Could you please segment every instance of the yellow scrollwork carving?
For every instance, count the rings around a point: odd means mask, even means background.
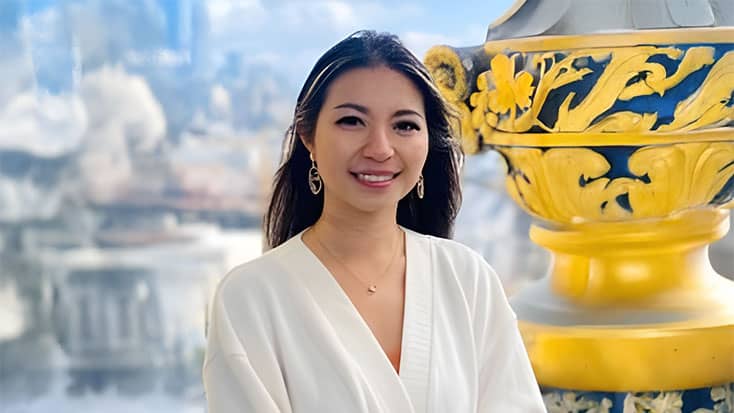
[[[471,112],[466,102],[469,95],[467,73],[460,57],[455,50],[447,46],[434,46],[427,53],[424,60],[425,65],[430,71],[439,90],[443,96],[454,108],[459,116],[458,124],[453,124],[453,128],[460,136],[460,142],[465,153],[472,154],[479,152],[479,138],[472,125]]]
[[[625,219],[664,217],[676,212],[709,204],[734,175],[734,142],[706,142],[644,147],[633,153],[628,160],[628,169],[634,177],[619,177],[612,179],[604,177],[612,167],[605,157],[598,152],[585,148],[554,148],[543,151],[537,148],[515,147],[496,147],[508,164],[506,186],[512,198],[532,214],[554,222],[567,224],[594,221],[615,221]],[[620,205],[619,196],[627,197],[628,207]]]
[[[630,171],[637,176],[649,176],[650,183],[645,183],[638,180],[628,182],[629,202],[634,207],[635,215],[640,217],[665,216],[674,211],[704,205],[710,202],[734,175],[734,142],[716,142],[714,143],[693,143],[662,146],[653,146],[640,149],[631,156],[628,163]]]
[[[538,148],[502,147],[497,149],[504,157],[508,165],[506,184],[510,196],[529,212],[544,219],[562,223],[577,223],[589,220],[615,220],[632,215],[628,211],[622,208],[615,202],[615,198],[625,192],[624,181],[602,178],[610,169],[611,165],[601,154],[585,148],[555,148],[544,151]]]
[[[554,132],[583,132],[591,128],[594,120],[611,108],[619,100],[630,100],[636,97],[657,93],[661,96],[669,89],[706,64],[710,64],[713,54],[713,49],[709,47],[693,48],[687,52],[676,73],[667,78],[664,66],[658,63],[647,62],[650,57],[660,55],[677,60],[683,52],[674,48],[651,47],[619,48],[609,51],[609,62],[587,96],[574,108],[569,107],[575,95],[574,91],[568,94],[558,109],[558,118],[554,128],[549,129]],[[597,60],[599,51],[585,51],[571,54],[562,61],[562,67],[571,67],[577,59],[587,57]],[[605,132],[622,132],[626,130],[606,128],[598,131]],[[648,130],[653,126],[655,122],[647,122]],[[641,115],[651,118],[655,113]],[[551,79],[550,88],[556,89]],[[538,102],[539,107],[543,106],[544,102]],[[617,113],[617,117],[625,116]],[[606,125],[612,126],[613,122]]]
[[[460,142],[465,153],[470,154],[474,154],[479,152],[479,140],[472,126],[471,119],[472,114],[467,105],[462,102],[454,102],[454,106],[459,116],[458,124],[453,124],[453,129],[460,132]]]
[[[499,53],[491,57],[468,54],[467,50],[438,46],[429,50],[425,60],[443,94],[456,110],[460,118],[455,125],[465,151],[470,154],[478,152],[482,143],[494,144],[495,131],[512,134],[545,132],[551,134],[593,134],[620,133],[646,135],[646,142],[653,142],[654,137],[708,129],[731,125],[734,121],[734,51],[725,52],[719,57],[714,46],[695,46],[685,49],[677,47],[635,46],[581,49],[562,54],[557,52],[513,53]],[[656,95],[658,99],[667,99],[669,92],[701,70],[706,70],[706,75],[699,78],[697,88],[677,104],[673,114],[667,112],[665,120],[654,105],[645,110],[624,108],[625,103],[638,97]],[[583,97],[577,96],[577,91],[560,88],[588,81]],[[661,62],[661,58],[678,62],[674,71]],[[480,64],[466,66],[471,59],[488,62],[487,66]],[[553,112],[550,122],[544,115],[549,111]]]
[[[708,126],[718,126],[734,120],[734,106],[731,101],[734,97],[734,52],[728,52],[714,65],[699,91],[677,105],[675,111],[675,120],[668,125],[664,125],[659,128],[660,132],[675,131],[688,131],[702,128]]]
[[[431,72],[435,82],[438,88],[446,99],[451,102],[459,102],[465,100],[468,93],[466,72],[462,64],[460,56],[451,48],[447,46],[434,46],[428,52],[424,60],[425,65]]]
[[[574,51],[559,59],[557,53],[541,53],[533,54],[525,70],[516,70],[516,61],[526,58],[523,53],[497,54],[491,59],[490,70],[476,76],[476,91],[470,95],[467,103],[472,117],[463,117],[462,122],[470,120],[471,128],[464,126],[465,132],[472,130],[490,143],[493,130],[515,133],[522,133],[536,127],[546,132],[567,133],[633,132],[642,133],[687,131],[723,125],[734,120],[734,108],[731,103],[734,86],[734,52],[728,52],[717,61],[714,57],[715,48],[707,46],[692,47],[685,51],[674,47],[639,46],[601,49],[589,49]],[[698,89],[688,98],[678,104],[672,122],[653,129],[658,122],[658,115],[653,107],[649,113],[621,111],[602,116],[616,104],[642,96],[657,94],[661,97],[696,71],[714,65]],[[604,68],[585,97],[572,107],[576,95],[573,91],[566,94],[556,109],[557,115],[554,125],[545,124],[538,118],[553,92],[564,86],[581,81],[595,73],[592,65],[583,64],[592,60]],[[679,61],[676,71],[669,75],[662,64],[650,59],[656,55]]]

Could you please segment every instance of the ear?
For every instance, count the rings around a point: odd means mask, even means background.
[[[296,133],[297,137],[310,153],[315,157],[315,153],[314,151],[315,149],[313,143],[313,139],[307,139],[304,134],[300,128],[296,127]]]

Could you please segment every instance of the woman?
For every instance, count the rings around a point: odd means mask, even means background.
[[[496,276],[480,255],[449,239],[460,202],[459,175],[462,154],[452,138],[448,110],[425,68],[394,36],[360,31],[337,44],[319,59],[299,95],[294,120],[286,137],[284,160],[276,175],[271,203],[265,217],[266,239],[272,249],[257,259],[235,269],[222,280],[212,303],[204,376],[209,409],[213,413],[236,412],[544,412],[540,395],[512,313]]]

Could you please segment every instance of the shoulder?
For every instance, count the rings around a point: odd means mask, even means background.
[[[414,236],[430,249],[430,253],[436,276],[440,278],[440,282],[450,282],[458,284],[462,290],[465,297],[469,300],[487,299],[491,297],[504,299],[504,291],[499,278],[494,270],[480,253],[469,247],[457,241],[413,232]]]
[[[473,249],[459,242],[452,239],[448,239],[430,236],[426,236],[431,243],[433,244],[435,253],[440,258],[457,260],[472,265],[482,265],[490,268],[483,256]]]
[[[494,271],[482,255],[473,249],[455,240],[412,232],[420,240],[429,247],[435,263],[440,264],[447,264],[459,271],[465,273],[477,274],[482,273],[486,276],[491,277],[496,277]]]
[[[216,300],[232,301],[236,302],[245,298],[250,299],[262,299],[279,286],[288,284],[288,278],[292,276],[288,270],[287,262],[293,262],[300,246],[300,242],[296,238],[299,234],[277,247],[265,252],[260,256],[250,261],[241,264],[233,268],[222,277],[218,282],[214,298]]]

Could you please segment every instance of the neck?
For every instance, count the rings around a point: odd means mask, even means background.
[[[322,214],[313,226],[312,230],[322,243],[329,247],[331,251],[342,257],[352,257],[356,255],[364,255],[367,250],[373,254],[390,255],[395,247],[400,248],[399,239],[402,235],[399,230],[394,209],[371,213],[352,210],[348,211],[343,208],[336,210],[329,208],[326,203]]]

